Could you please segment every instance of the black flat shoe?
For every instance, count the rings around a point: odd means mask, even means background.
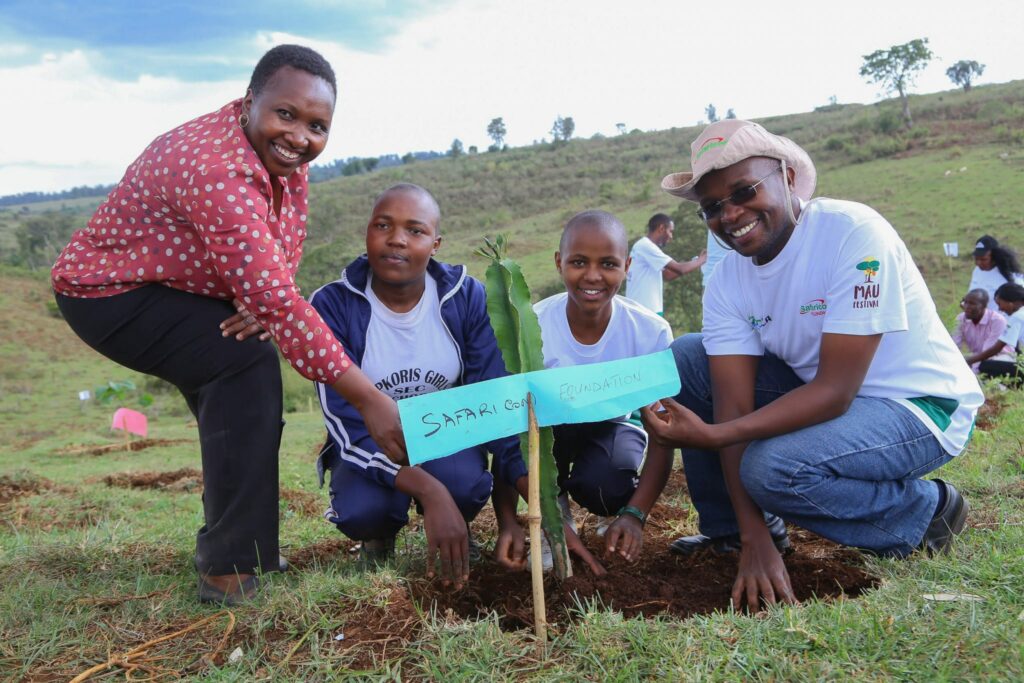
[[[936,512],[923,537],[919,548],[931,555],[947,553],[952,543],[953,537],[963,531],[970,506],[954,486],[940,479],[934,479],[935,484],[945,489],[945,502],[942,508]]]
[[[679,538],[670,544],[669,549],[673,553],[683,555],[690,555],[703,550],[710,550],[719,554],[725,554],[737,552],[741,549],[741,542],[738,533],[714,538],[699,534]],[[773,542],[780,553],[783,553],[792,546],[782,518],[775,517],[769,527]]]
[[[234,582],[231,586],[237,590],[224,591],[208,583],[204,578],[200,577],[198,594],[200,603],[212,603],[230,606],[235,606],[246,603],[252,600],[258,592],[260,585],[259,578],[255,575],[251,575],[240,582]]]

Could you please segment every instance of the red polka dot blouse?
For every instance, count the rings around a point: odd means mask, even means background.
[[[241,301],[270,334],[290,364],[309,379],[333,384],[351,364],[344,351],[318,313],[302,297],[294,281],[306,233],[308,181],[305,165],[287,178],[270,178],[237,122],[241,103],[239,99],[212,113],[193,120],[155,139],[131,166],[85,227],[75,233],[51,271],[54,291],[70,297],[106,297],[155,283],[203,296]],[[272,181],[282,184],[282,200],[279,215],[273,213]]]

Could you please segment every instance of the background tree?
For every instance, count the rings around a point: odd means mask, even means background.
[[[626,128],[626,124],[624,122],[620,122],[615,124],[617,130],[619,135],[623,135],[627,132]]]
[[[462,141],[456,137],[453,141],[449,150],[449,156],[454,157],[458,157],[464,155],[464,149]]]
[[[946,74],[954,84],[962,87],[965,92],[969,91],[972,86],[972,81],[983,74],[985,66],[973,60],[960,60],[946,70]]]
[[[575,128],[573,117],[566,117],[564,118],[559,115],[556,119],[550,132],[551,132],[554,142],[567,142],[573,135]]]
[[[713,104],[709,104],[705,109],[706,117],[709,123],[713,123],[719,121],[716,108]]]
[[[500,151],[504,144],[504,139],[507,133],[507,129],[502,117],[498,117],[491,120],[487,127],[487,135],[492,139],[493,144],[489,149],[493,151]]]
[[[77,226],[74,215],[61,212],[49,211],[29,217],[16,227],[14,233],[17,245],[17,257],[14,262],[32,269],[51,266]]]
[[[736,119],[737,117],[736,113],[735,113],[733,108],[729,108],[727,111],[725,119]]]
[[[925,68],[933,56],[928,46],[928,38],[921,38],[899,45],[895,45],[886,50],[878,50],[864,57],[864,62],[859,73],[871,82],[880,84],[885,94],[898,93],[902,104],[902,113],[905,125],[909,129],[913,124],[909,106],[908,90],[913,83],[917,73]]]

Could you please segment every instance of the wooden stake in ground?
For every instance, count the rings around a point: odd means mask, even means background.
[[[535,626],[535,635],[537,640],[539,653],[544,656],[546,652],[546,613],[543,577],[541,517],[540,494],[540,440],[539,429],[535,413],[532,394],[527,393],[528,413],[528,516],[531,553],[530,552]]]

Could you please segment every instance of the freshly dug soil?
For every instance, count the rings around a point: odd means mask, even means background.
[[[174,471],[154,472],[125,472],[108,475],[103,480],[107,485],[124,488],[161,489],[175,491],[193,491],[202,489],[202,472],[193,468],[182,468]]]
[[[101,455],[110,453],[127,451],[136,452],[150,448],[192,442],[187,439],[166,439],[144,438],[125,442],[97,445],[72,445],[56,450],[56,454],[69,455]]]
[[[574,562],[574,576],[560,584],[550,575],[544,579],[548,623],[562,623],[573,618],[579,605],[594,600],[629,617],[665,614],[680,618],[728,610],[738,557],[704,552],[686,558],[668,552],[668,544],[674,539],[669,525],[648,526],[642,556],[634,563],[603,556],[603,540],[592,533],[585,534],[583,541],[609,571],[604,577],[593,576],[580,562]],[[531,580],[529,572],[508,572],[488,557],[472,567],[469,584],[457,593],[443,588],[438,580],[412,580],[409,585],[414,598],[425,609],[435,604],[440,613],[450,610],[461,617],[473,619],[489,612],[497,612],[502,627],[508,629],[533,628]],[[841,547],[805,531],[791,528],[792,549],[784,559],[798,600],[855,596],[877,585],[878,581],[864,570],[858,553]],[[679,516],[682,511],[658,504],[652,517],[658,520]]]

